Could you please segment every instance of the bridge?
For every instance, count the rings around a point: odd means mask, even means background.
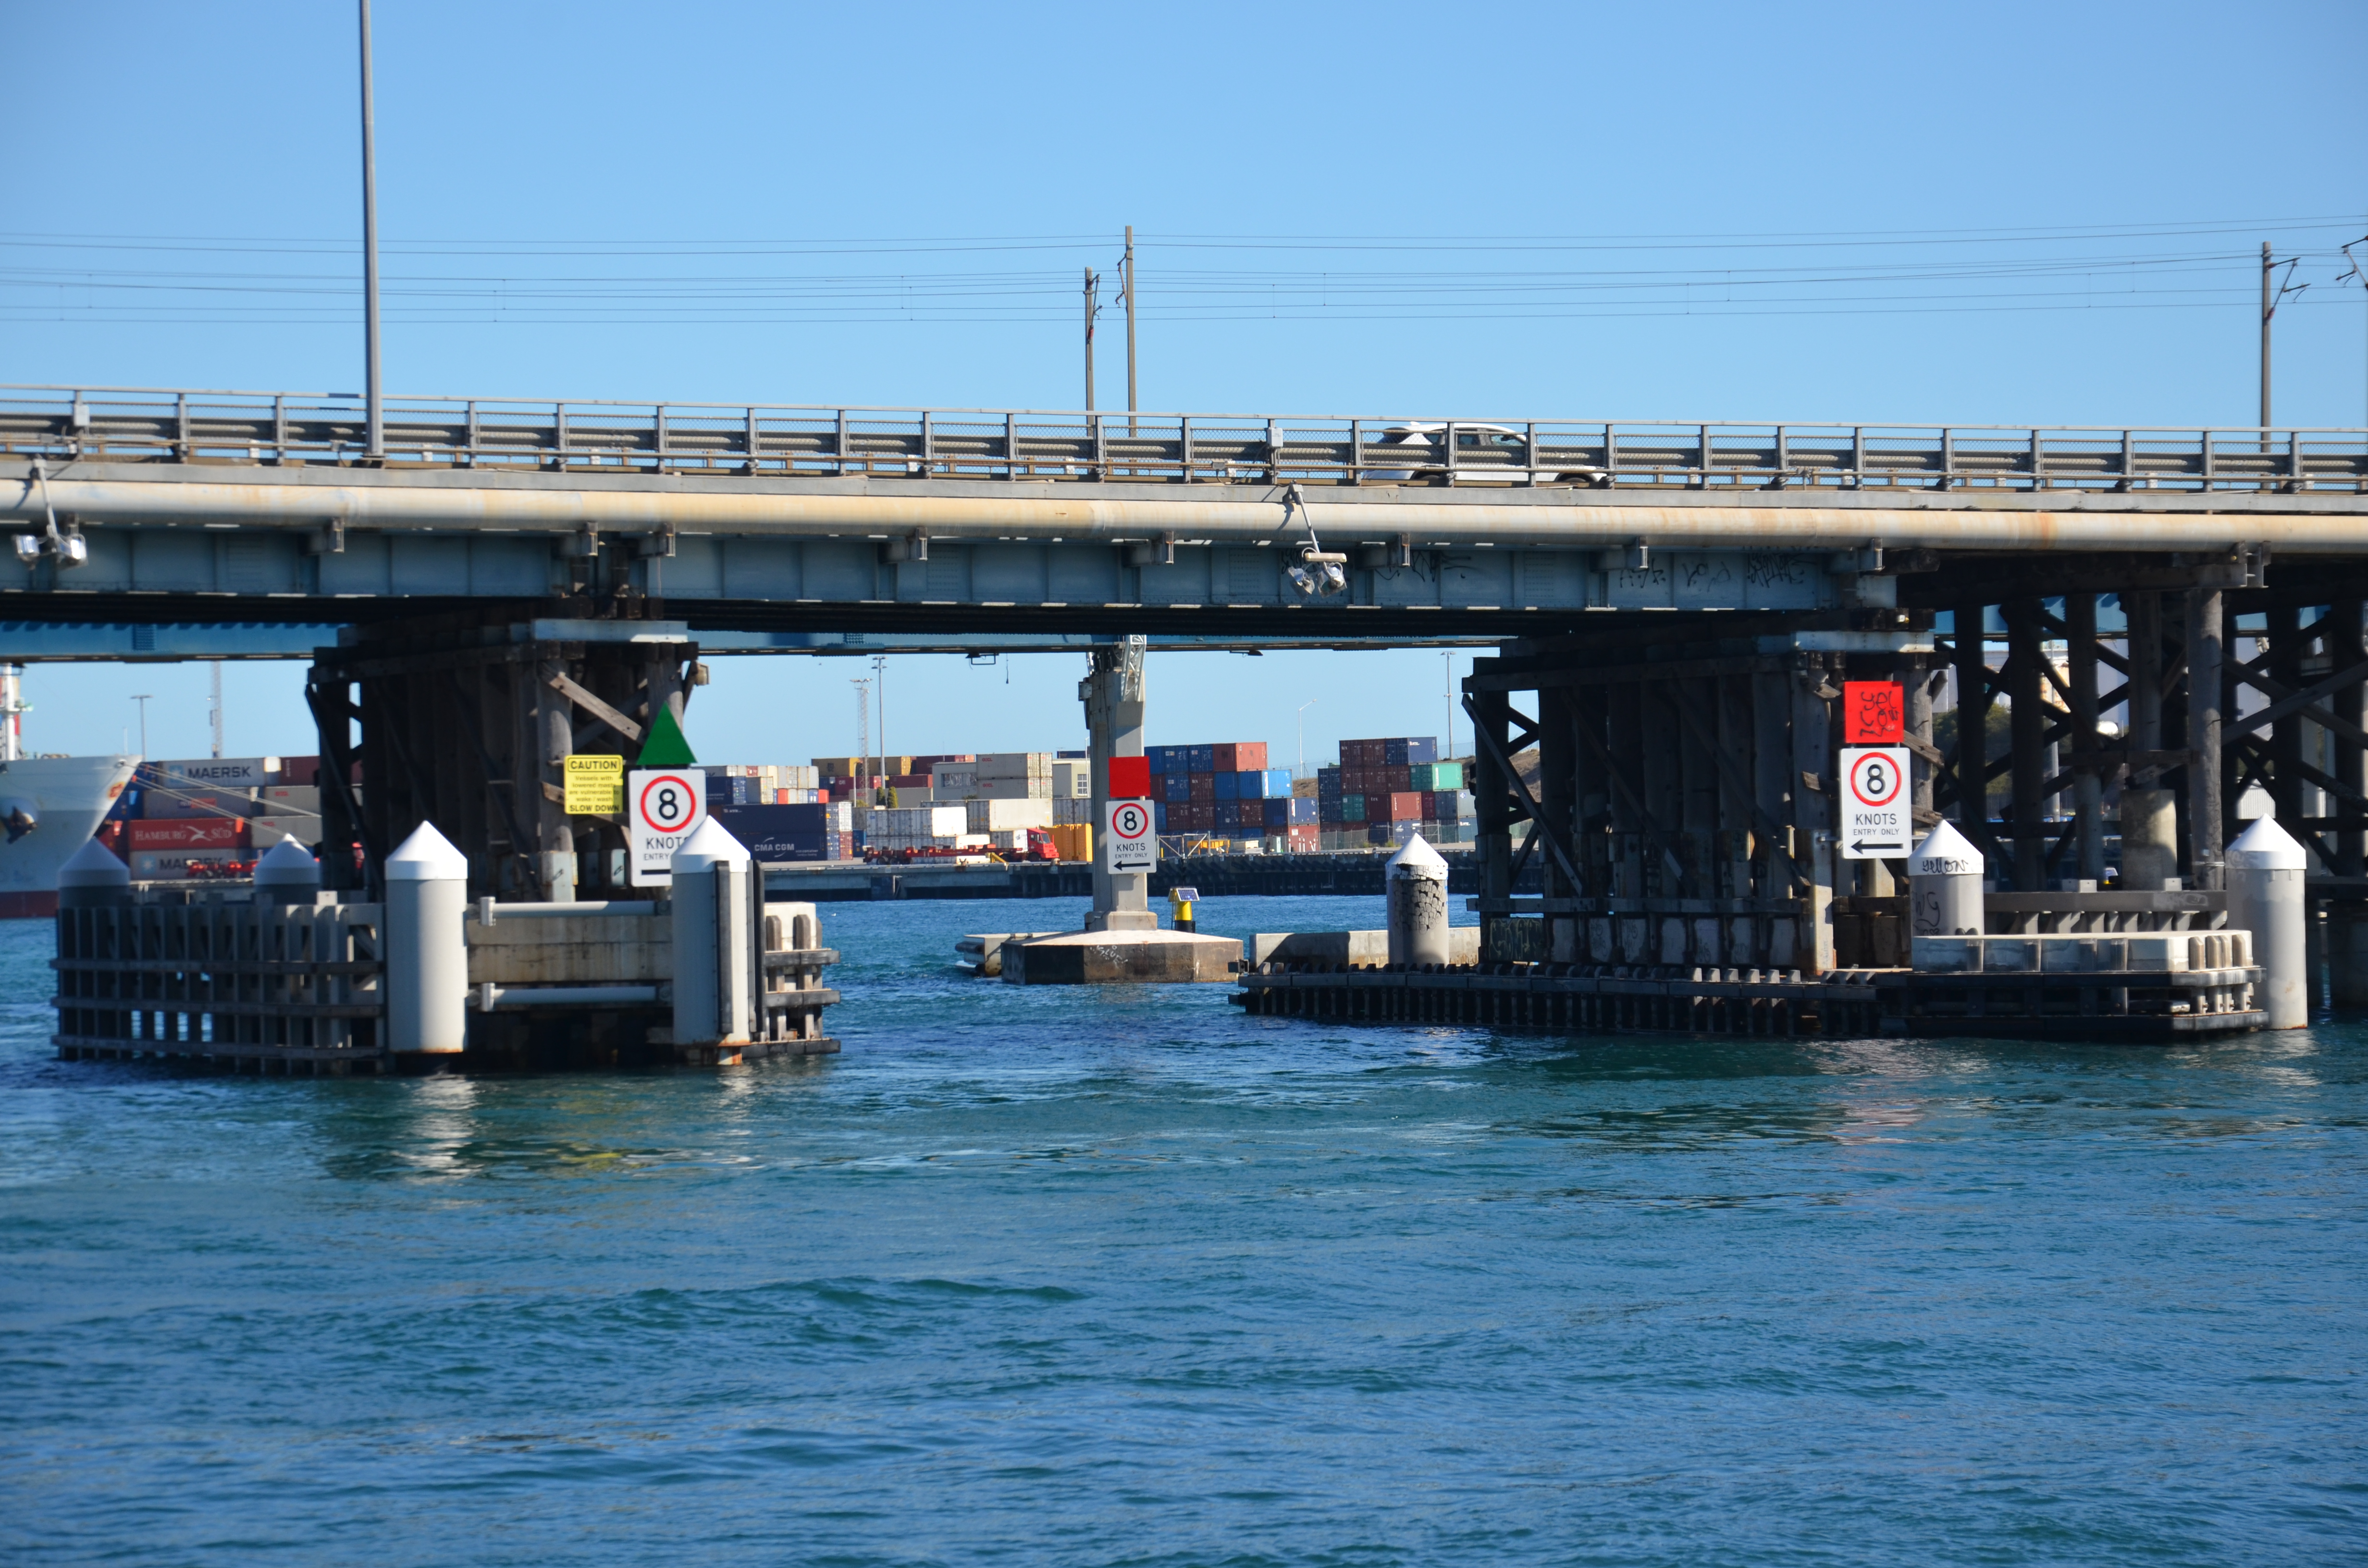
[[[0,563],[0,658],[309,657],[324,757],[359,764],[370,788],[324,805],[331,844],[359,847],[365,881],[412,824],[433,818],[469,850],[479,892],[552,898],[597,877],[619,829],[564,812],[559,769],[571,751],[631,748],[657,706],[681,702],[705,653],[1093,650],[1087,697],[1098,760],[1141,744],[1143,648],[1487,644],[1465,688],[1477,738],[1484,947],[1494,960],[1827,968],[1895,954],[1900,903],[1888,869],[1834,843],[1838,697],[1850,678],[1901,683],[1919,826],[1951,817],[2024,895],[2103,877],[2109,791],[2121,790],[2122,896],[2185,916],[2214,894],[2238,800],[2258,784],[2310,850],[2341,984],[2368,1002],[2368,437],[2362,429],[2078,429],[883,409],[391,398],[375,457],[357,397],[22,386],[0,390],[0,510],[17,564]],[[1952,681],[1959,698],[1955,744],[1937,745],[1932,700]],[[2005,699],[2012,744],[1992,756],[1986,715]],[[1512,756],[1534,745],[1543,772],[1532,791]],[[1543,867],[1542,895],[1511,892],[1531,860]]]
[[[293,656],[317,644],[260,628],[349,624],[504,601],[659,601],[718,652],[1060,648],[1135,632],[1204,646],[1502,641],[1601,610],[1817,612],[1926,603],[1970,567],[2004,579],[2046,557],[2050,572],[2088,570],[2074,556],[2295,560],[2367,554],[2368,434],[2358,430],[2192,431],[1319,418],[389,399],[384,457],[365,459],[360,403],[316,394],[0,388],[0,515],[41,528],[0,592],[7,656]]]

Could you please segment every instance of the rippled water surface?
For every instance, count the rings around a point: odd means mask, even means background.
[[[2182,1050],[1512,1037],[1244,1019],[1219,988],[1033,992],[961,979],[942,965],[961,931],[1070,924],[1068,903],[831,905],[846,1053],[822,1063],[586,1077],[260,1082],[50,1060],[46,925],[0,925],[0,1554],[11,1562],[302,1563],[2300,1563],[2368,1560],[2365,1031],[2352,1025]],[[1229,932],[1379,924],[1378,900],[1206,901],[1203,927]]]

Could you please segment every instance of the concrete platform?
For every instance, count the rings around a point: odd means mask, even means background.
[[[1228,983],[1242,956],[1242,944],[1236,939],[1165,929],[1138,931],[1064,933],[1053,936],[1007,939],[999,947],[1004,982],[1023,984]]]

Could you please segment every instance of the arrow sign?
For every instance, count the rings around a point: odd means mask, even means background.
[[[1839,843],[1845,858],[1880,858],[1905,856],[1909,846],[1910,834],[1908,792],[1910,754],[1905,746],[1844,747],[1839,758],[1843,784]]]

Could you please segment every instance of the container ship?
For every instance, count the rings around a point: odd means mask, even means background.
[[[140,759],[128,754],[85,756],[28,755],[22,742],[21,666],[0,665],[0,826],[5,826],[5,841],[0,841],[0,918],[49,917],[56,913],[56,876],[65,860],[88,842],[131,780]]]

